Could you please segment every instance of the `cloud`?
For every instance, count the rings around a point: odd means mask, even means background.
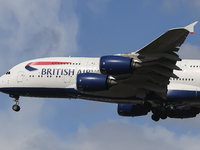
[[[57,149],[58,150],[64,150],[67,146],[57,135],[54,131],[49,129],[48,126],[46,118],[50,118],[49,117],[53,118],[54,112],[48,105],[45,101],[44,99],[28,98],[20,98],[20,105],[22,109],[17,113],[11,110],[11,106],[13,102],[12,102],[10,98],[6,98],[5,100],[11,103],[9,103],[9,107],[3,110],[1,108],[0,113],[0,121],[1,119],[0,127],[0,149],[13,150],[45,150],[43,149],[53,150]],[[6,107],[5,105],[4,108]]]
[[[52,108],[45,103],[43,99],[33,100],[29,98],[20,98],[22,110],[18,113],[13,112],[10,107],[12,104],[10,98],[5,98],[5,102],[9,103],[9,108],[1,104],[4,109],[0,110],[0,149],[13,150],[37,150],[52,149],[61,150],[68,149],[72,150],[85,149],[116,149],[114,150],[123,149],[157,149],[158,147],[164,149],[195,149],[199,148],[200,135],[195,135],[185,134],[179,135],[155,123],[154,126],[146,125],[141,126],[124,120],[99,122],[89,126],[82,124],[75,132],[65,135],[61,135],[50,129],[48,122],[43,122],[46,118],[50,118],[59,108]],[[74,3],[70,0],[66,1],[56,0],[36,0],[32,1],[20,0],[2,0],[0,3],[0,60],[1,74],[10,67],[19,62],[33,58],[51,56],[65,56],[77,52],[76,36],[78,31],[78,20],[74,10]],[[103,14],[109,1],[109,0],[101,1],[89,1],[88,6],[95,14]],[[184,44],[180,51],[181,55],[185,57],[192,53],[192,58],[194,58],[194,53],[199,58],[199,47],[189,44]],[[92,105],[85,107],[86,113],[96,112],[97,108],[90,109]],[[65,119],[70,121],[75,116],[63,118],[58,113],[58,119]],[[198,117],[193,123],[199,124]],[[63,4],[67,7],[62,8]],[[63,126],[69,127],[64,124]],[[188,49],[190,53],[188,55]]]
[[[17,149],[18,150],[28,150],[26,149],[33,150],[42,150],[46,149],[51,150],[66,150],[66,145],[61,141],[53,134],[49,131],[43,131],[36,133],[28,137]]]
[[[0,63],[7,62],[7,66],[14,66],[15,64],[25,60],[41,57],[58,56],[64,56],[75,53],[77,52],[77,48],[76,37],[78,30],[78,20],[74,10],[74,4],[72,0],[65,1],[57,0],[47,1],[49,0],[39,0],[29,1],[21,0],[17,1],[11,0],[4,0],[0,2],[0,18],[1,22],[0,27],[0,52],[1,56]],[[65,10],[61,5],[66,5]]]
[[[25,142],[27,138],[33,136],[34,134],[38,134],[43,132],[43,129],[39,127],[39,122],[40,111],[43,104],[43,101],[41,100],[36,103],[33,101],[24,101],[21,106],[24,107],[22,106],[28,105],[33,107],[31,107],[26,108],[25,106],[22,112],[23,113],[16,113],[12,111],[10,106],[9,109],[3,110],[0,111],[0,118],[1,122],[0,127],[0,149],[6,149],[11,150],[11,149],[15,150],[20,147],[20,145]]]
[[[0,74],[4,73],[9,69],[20,62],[34,58],[54,56],[64,56],[78,52],[77,51],[76,37],[78,30],[78,20],[74,10],[74,2],[71,0],[66,1],[56,0],[37,0],[31,1],[21,0],[17,1],[13,0],[0,0],[0,21],[1,19],[0,28],[0,67],[1,69]],[[15,103],[11,103],[11,98],[5,98],[1,92],[1,99],[6,100],[2,102],[2,108],[0,111],[0,149],[15,150],[29,149],[31,150],[48,148],[61,149],[60,147],[61,143],[56,135],[45,126],[41,126],[42,120],[46,119],[55,114],[51,107],[50,110],[46,109],[43,111],[47,106],[42,99],[32,101],[30,98],[20,98],[20,105],[23,109],[18,113],[12,112],[11,106]],[[65,8],[61,7],[66,4]],[[8,109],[5,107],[9,105]]]
[[[199,148],[200,144],[199,142],[200,138],[200,134],[192,135],[189,133],[179,135],[162,126],[157,123],[150,125],[148,124],[144,125],[140,125],[132,123],[125,119],[121,120],[113,120],[101,122],[97,122],[91,126],[87,127],[82,123],[77,130],[66,135],[62,139],[55,133],[44,126],[41,125],[41,119],[46,118],[41,111],[45,105],[44,100],[36,101],[27,101],[27,100],[22,103],[23,111],[24,112],[16,113],[7,110],[4,112],[1,111],[0,116],[1,121],[0,128],[0,148],[8,150],[41,150],[45,149],[54,150],[52,149],[62,150],[66,149],[73,150],[85,149],[90,150],[99,150],[103,149],[108,150],[112,149],[119,150],[126,148],[127,149],[138,149],[142,150],[151,149],[155,149],[161,146],[163,150],[174,149],[186,150]],[[26,108],[26,105],[33,106]],[[48,115],[51,115],[51,112],[48,112]]]
[[[180,58],[185,59],[200,59],[200,48],[198,46],[192,45],[188,43],[186,43],[182,45],[178,53],[180,57]]]
[[[197,149],[200,145],[199,141],[200,137],[199,135],[195,136],[185,135],[179,136],[163,127],[157,125],[153,127],[149,127],[148,125],[139,126],[141,125],[132,124],[128,122],[118,121],[110,121],[106,122],[97,123],[93,126],[91,128],[87,128],[83,125],[80,126],[78,132],[70,135],[67,139],[73,139],[73,142],[67,142],[71,150],[86,149],[91,150],[95,149],[96,150],[104,149],[107,150],[111,149],[120,150],[125,148],[128,149],[139,149],[143,150],[150,149],[155,149],[161,146],[163,150],[173,149],[177,149],[188,150],[192,148]]]

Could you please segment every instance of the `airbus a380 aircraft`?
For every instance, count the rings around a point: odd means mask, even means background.
[[[195,22],[185,27],[172,29],[171,29],[141,49],[135,52],[114,55],[104,56],[99,58],[75,57],[60,57],[44,58],[31,60],[21,63],[10,69],[7,73],[0,77],[0,91],[7,94],[11,97],[13,97],[16,104],[12,107],[14,111],[19,111],[19,96],[36,97],[63,98],[77,98],[118,104],[118,114],[122,116],[138,116],[147,115],[151,110],[153,114],[151,118],[155,121],[169,117],[172,118],[186,118],[195,117],[200,111],[200,79],[199,75],[200,69],[200,60],[181,60],[177,54],[179,48],[185,40],[188,34],[194,32],[194,27],[197,22]]]

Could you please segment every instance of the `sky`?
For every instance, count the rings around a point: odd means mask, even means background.
[[[0,74],[2,75],[12,67],[24,61],[31,59],[54,56],[95,57],[106,55],[121,53],[134,52],[150,42],[171,28],[183,27],[196,21],[200,21],[200,0],[144,0],[136,1],[125,0],[121,1],[113,0],[34,0],[0,0]],[[77,99],[50,99],[21,97],[20,102],[21,110],[17,113],[12,110],[13,100],[7,95],[0,92],[0,149],[13,150],[42,150],[46,149],[51,150],[77,150],[81,149],[86,150],[102,150],[113,149],[117,150],[134,148],[142,150],[153,149],[160,147],[164,150],[171,149],[183,150],[196,149],[200,148],[200,114],[196,118],[186,119],[168,119],[155,122],[151,120],[151,112],[146,116],[130,118],[118,116],[116,104],[103,103]],[[195,34],[189,35],[178,53],[181,58],[200,59],[200,23],[195,26]]]

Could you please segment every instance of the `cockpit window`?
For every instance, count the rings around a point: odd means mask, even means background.
[[[10,71],[9,71],[5,74],[8,75],[10,74]]]

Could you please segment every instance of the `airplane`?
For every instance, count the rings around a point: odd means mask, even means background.
[[[113,103],[118,104],[117,109],[119,115],[129,117],[142,116],[152,112],[151,120],[159,121],[159,119],[174,118],[189,118],[194,117],[200,113],[200,86],[198,73],[200,72],[200,60],[182,60],[177,53],[189,33],[194,33],[194,26],[199,22],[197,21],[187,26],[171,29],[166,32],[159,37],[142,48],[134,52],[110,55],[103,56],[98,58],[94,57],[54,57],[34,59],[23,62],[13,67],[5,74],[0,77],[0,91],[7,94],[14,99],[15,104],[13,105],[12,109],[17,112],[20,110],[19,101],[19,96],[30,97],[57,98],[81,99],[104,102]]]

